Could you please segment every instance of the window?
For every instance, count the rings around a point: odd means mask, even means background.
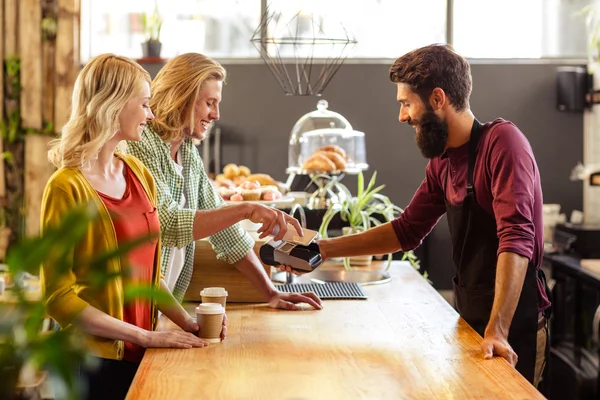
[[[586,58],[586,36],[585,17],[574,15],[581,9],[595,0],[391,0],[268,0],[268,9],[279,13],[268,29],[272,33],[280,36],[313,35],[313,21],[323,28],[321,38],[344,37],[344,26],[359,43],[346,49],[348,58],[363,59],[394,59],[408,51],[428,44],[446,42],[447,3],[453,2],[453,46],[463,55],[470,58],[530,58],[553,57]],[[259,52],[250,41],[261,20],[261,0],[156,0],[165,23],[161,33],[162,57],[167,58],[189,51],[202,52],[218,59],[231,58],[260,58]],[[136,58],[142,57],[141,44],[145,39],[141,23],[141,13],[153,11],[154,0],[82,0],[82,24],[81,59],[85,61],[97,54],[112,52]],[[311,55],[316,58],[328,58],[340,48],[325,44],[317,46],[286,46],[278,50],[281,57]],[[294,18],[293,24],[286,26]]]
[[[428,44],[446,42],[446,0],[363,0],[359,1],[337,0],[308,1],[304,0],[270,0],[269,5],[269,12],[276,10],[279,14],[278,18],[269,25],[270,35],[283,36],[320,36],[326,38],[334,38],[346,37],[342,28],[346,28],[358,42],[348,54],[349,58],[396,58],[408,51]],[[316,50],[315,57],[327,57],[330,46],[324,45]],[[293,56],[293,46],[286,46],[280,54],[284,56]],[[323,32],[313,32],[313,26],[323,27]]]
[[[232,58],[257,57],[257,52],[249,41],[260,20],[260,0],[157,0],[158,7],[164,22],[162,28],[160,37],[162,44],[161,57],[168,58],[190,51],[207,53],[216,58],[234,57]],[[85,62],[95,55],[110,52],[136,58],[142,57],[141,43],[146,39],[142,29],[141,16],[143,12],[150,13],[154,10],[154,1],[144,0],[82,0],[81,11],[81,59]]]
[[[576,16],[577,12],[591,2],[590,0],[573,0],[569,1],[549,0],[505,0],[501,1],[483,0],[454,0],[453,31],[453,44],[457,51],[466,57],[475,58],[526,58],[561,57],[584,58],[586,53],[586,31],[584,18]]]

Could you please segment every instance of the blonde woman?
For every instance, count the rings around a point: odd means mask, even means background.
[[[160,310],[184,330],[182,331],[154,331],[157,311],[154,303],[142,299],[126,302],[123,297],[124,287],[131,284],[147,285],[168,290],[159,273],[160,255],[158,240],[150,240],[119,257],[109,260],[106,272],[126,275],[110,280],[99,292],[90,288],[93,273],[90,269],[89,258],[116,249],[121,244],[146,235],[159,236],[159,222],[156,210],[156,193],[153,178],[143,164],[133,157],[115,152],[118,143],[124,140],[139,141],[142,130],[153,117],[150,107],[150,78],[147,72],[130,59],[105,53],[91,60],[80,73],[75,84],[72,99],[72,112],[60,138],[55,141],[49,153],[49,159],[58,169],[47,184],[42,201],[42,229],[56,225],[71,208],[81,203],[90,203],[97,207],[99,217],[90,226],[82,241],[77,244],[72,255],[72,267],[66,274],[57,272],[58,264],[49,260],[42,267],[41,276],[48,313],[63,329],[72,326],[88,334],[89,352],[99,360],[99,367],[92,371],[83,371],[88,398],[124,399],[146,347],[176,347],[181,348],[202,347],[206,344],[190,332],[199,330],[197,324],[174,299]]]
[[[253,250],[254,241],[237,223],[245,218],[263,225],[259,230],[261,237],[272,234],[278,225],[281,229],[274,239],[279,239],[287,232],[287,223],[292,224],[299,233],[301,229],[297,220],[276,209],[246,202],[228,207],[210,183],[197,150],[191,139],[204,140],[209,123],[219,119],[219,106],[222,96],[222,87],[226,77],[226,71],[219,63],[204,55],[196,53],[186,53],[171,59],[157,75],[152,84],[153,95],[149,103],[157,116],[144,128],[141,141],[128,143],[128,151],[142,161],[153,175],[157,186],[158,207],[163,245],[162,250],[162,273],[166,276],[168,285],[178,300],[182,299],[190,282],[193,270],[194,241],[207,236],[218,258],[236,266],[260,292],[271,307],[295,310],[296,303],[305,302],[318,309],[322,307],[321,301],[314,293],[296,294],[285,294],[276,290]]]

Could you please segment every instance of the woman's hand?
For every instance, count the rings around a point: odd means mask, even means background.
[[[191,332],[197,336],[199,331],[199,326],[197,322],[194,318],[190,317],[186,321],[184,325],[186,327],[181,327],[187,332]],[[226,313],[224,313],[223,316],[221,336],[221,341],[223,341],[227,335],[227,325],[228,319]]]
[[[195,347],[206,347],[208,344],[190,332],[186,332],[175,330],[171,330],[169,331],[145,331],[142,335],[141,339],[138,344],[146,348],[185,348],[187,349]]]
[[[222,328],[221,335],[221,340],[222,342],[225,338],[227,334],[227,326],[228,318],[226,313],[224,313],[223,316]]]

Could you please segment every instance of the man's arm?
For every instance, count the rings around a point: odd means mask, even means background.
[[[517,254],[508,252],[503,252],[498,256],[495,286],[495,296],[489,322],[484,333],[484,340],[482,343],[482,349],[484,352],[484,356],[487,360],[496,354],[506,359],[514,366],[517,361],[517,355],[508,343],[508,335],[512,320],[520,297],[528,266],[529,260],[526,258]]]
[[[414,249],[420,245],[424,237],[428,235],[445,212],[444,193],[439,181],[440,167],[439,160],[429,162],[426,168],[426,176],[403,213],[394,220],[363,232],[353,235],[320,240],[319,245],[326,258],[386,254],[393,253],[400,250],[406,251]]]
[[[176,201],[168,183],[175,177],[167,171],[174,172],[162,165],[162,161],[170,163],[169,155],[163,146],[162,141],[147,127],[142,134],[142,141],[128,143],[128,152],[139,159],[151,173],[154,179],[157,195],[157,205],[161,227],[162,246],[171,246],[182,248],[196,240],[211,236],[220,232],[245,219],[250,219],[254,222],[263,224],[260,231],[263,237],[272,233],[276,225],[280,225],[280,233],[275,237],[280,240],[287,232],[287,222],[301,230],[299,223],[279,210],[256,204],[244,204],[225,206],[222,200],[210,183],[201,163],[201,158],[197,157],[201,174],[199,191],[200,197],[210,199],[204,207],[182,209]]]
[[[245,219],[249,219],[253,222],[262,224],[258,231],[261,239],[268,235],[273,234],[276,226],[279,226],[277,235],[273,235],[275,240],[281,240],[288,229],[288,224],[293,225],[299,234],[302,232],[299,222],[294,218],[277,209],[257,204],[241,202],[241,204],[229,205],[214,209],[208,210],[197,210],[194,217],[193,232],[194,240],[199,240],[203,238],[211,236]]]
[[[489,146],[486,157],[491,177],[492,208],[496,222],[499,242],[495,287],[495,295],[489,322],[484,333],[484,339],[481,345],[485,358],[490,358],[495,354],[503,357],[514,366],[517,361],[517,356],[508,342],[508,335],[521,293],[529,263],[533,256],[535,244],[534,205],[539,178],[532,150],[525,136],[511,123],[506,122],[495,126],[489,134]]]
[[[386,223],[358,234],[343,236],[332,239],[323,239],[318,241],[321,253],[325,258],[346,257],[365,255],[387,254],[396,252],[402,249],[391,223],[391,222]]]

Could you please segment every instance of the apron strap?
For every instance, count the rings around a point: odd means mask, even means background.
[[[477,145],[481,137],[483,131],[481,123],[474,117],[469,143],[468,166],[467,196],[471,196],[474,201],[475,197],[473,181],[473,174],[475,162],[477,151],[476,152]]]

